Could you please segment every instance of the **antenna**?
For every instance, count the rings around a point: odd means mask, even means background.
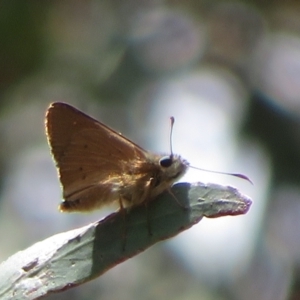
[[[173,155],[172,142],[173,128],[175,121],[175,119],[172,115],[170,118],[170,141],[169,140],[170,144],[170,158],[173,159]]]
[[[202,171],[219,174],[233,176],[247,181],[253,185],[253,183],[246,175],[237,173],[232,173],[217,171],[196,167],[189,165],[190,168],[196,169]],[[173,159],[173,158],[172,139],[174,123],[175,123],[175,119],[172,115],[170,118],[170,139],[170,149],[171,155],[170,153],[170,158]]]
[[[191,166],[188,167],[202,171],[213,173],[227,175],[237,177],[241,179],[245,180],[249,182],[253,185],[253,183],[250,179],[250,178],[243,174],[235,173],[222,172],[218,171],[210,170],[197,167]]]

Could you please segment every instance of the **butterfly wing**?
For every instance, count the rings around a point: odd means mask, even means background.
[[[132,161],[145,160],[145,151],[137,145],[132,142],[110,128],[69,105],[64,103],[57,102],[52,104],[49,108],[46,115],[46,128],[48,140],[53,155],[56,162],[60,178],[63,188],[64,206],[60,205],[62,210],[89,210],[115,200],[118,185],[123,183],[121,181],[122,176]]]

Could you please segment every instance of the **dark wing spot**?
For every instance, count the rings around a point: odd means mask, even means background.
[[[77,206],[80,204],[80,199],[76,199],[78,200],[67,201],[63,200],[65,201],[62,201],[60,205],[62,210],[68,210]]]

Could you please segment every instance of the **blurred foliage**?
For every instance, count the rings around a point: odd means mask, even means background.
[[[194,276],[193,280],[189,277],[189,287],[202,286],[190,292],[190,299],[199,299],[199,290],[203,291],[204,298],[235,299],[252,299],[253,295],[264,295],[266,300],[269,292],[274,294],[268,299],[298,299],[300,276],[299,266],[300,256],[299,216],[300,188],[300,76],[300,5],[299,1],[230,1],[160,0],[140,1],[81,1],[43,1],[3,0],[0,5],[0,164],[1,180],[12,190],[16,189],[10,180],[22,154],[33,151],[29,161],[30,167],[36,161],[44,162],[37,151],[46,141],[43,130],[43,118],[46,107],[53,101],[65,101],[86,108],[91,108],[105,120],[113,120],[125,132],[129,132],[132,119],[146,123],[153,109],[151,99],[155,99],[163,89],[167,89],[165,83],[170,79],[177,83],[188,79],[188,74],[208,68],[207,78],[212,78],[212,70],[218,70],[220,76],[230,73],[237,80],[231,86],[242,86],[247,92],[235,103],[244,105],[246,112],[241,116],[243,127],[236,130],[243,136],[258,142],[267,153],[271,163],[271,182],[268,191],[267,207],[255,241],[253,260],[243,278],[234,285],[223,278],[223,283],[218,283],[215,290]],[[140,282],[142,290],[134,289],[136,299],[144,298],[146,291],[149,298],[165,299],[164,288],[181,287],[183,276],[191,276],[184,264],[169,253],[160,256],[168,258],[168,265],[160,268],[161,274],[168,275],[170,282],[163,281],[151,273],[151,263],[140,270],[131,287],[146,274],[148,281],[155,282],[152,287],[148,282]],[[33,236],[40,238],[38,234],[47,228],[47,218],[42,215],[35,218],[30,211],[33,227],[20,226],[15,222],[22,219],[27,207],[23,202],[17,213],[12,205],[6,214],[4,204],[0,209],[2,221],[6,216],[5,237],[9,236],[11,243],[23,247],[22,241],[28,241],[26,230]],[[119,280],[120,288],[112,290],[105,278],[99,283],[104,299],[116,294],[130,279],[128,274],[121,276],[115,274],[115,281]],[[223,105],[223,92],[209,90],[210,81],[203,88],[205,95],[212,95],[221,112],[226,111]],[[75,290],[67,294],[84,300],[85,291]],[[89,285],[87,289],[92,297],[97,294],[98,286]],[[5,203],[5,191],[1,188],[0,204]],[[184,298],[186,285],[178,294],[178,299]],[[169,95],[178,100],[179,88]],[[28,188],[26,171],[23,185]],[[145,263],[143,255],[139,264],[144,267]],[[140,127],[132,131],[145,133]],[[231,119],[239,119],[240,115],[236,113]],[[0,252],[1,256],[6,254],[3,246]],[[196,88],[189,82],[193,88],[189,92],[193,94]],[[42,200],[37,205],[49,205]],[[59,223],[48,217],[51,224]],[[200,133],[206,130],[195,128]],[[283,297],[277,290],[280,286]]]
[[[47,2],[33,1],[24,1],[18,0],[16,1],[2,1],[0,5],[0,38],[1,42],[0,53],[0,64],[1,68],[0,77],[0,94],[13,84],[22,79],[23,76],[27,76],[30,72],[34,72],[41,64],[43,58],[46,54],[46,49],[44,44],[43,31],[44,23],[48,5]]]

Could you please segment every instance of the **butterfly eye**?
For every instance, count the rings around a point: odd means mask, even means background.
[[[162,157],[159,162],[160,166],[166,168],[171,166],[173,162],[173,158],[170,156],[164,156],[166,157]]]

